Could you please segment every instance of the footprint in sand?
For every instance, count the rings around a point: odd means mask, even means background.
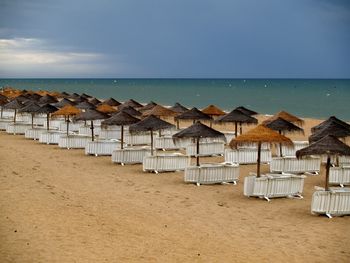
[[[16,172],[17,171],[12,171],[12,174],[16,175],[20,174]]]

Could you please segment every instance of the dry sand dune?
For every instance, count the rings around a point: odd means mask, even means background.
[[[270,202],[243,196],[243,177],[255,169],[255,165],[241,165],[240,170],[240,180],[237,186],[223,185],[197,186],[183,183],[183,172],[157,174],[143,173],[141,165],[119,166],[111,163],[110,157],[87,157],[82,150],[64,150],[54,146],[46,146],[19,136],[8,135],[2,132],[0,136],[0,262],[350,262],[350,217],[340,217],[331,219],[310,214],[311,197],[314,185],[324,185],[324,170],[321,176],[307,176],[304,189],[304,199],[274,199]],[[222,157],[204,158],[204,161],[221,161]],[[307,128],[319,122],[314,120],[307,120]],[[267,171],[269,166],[263,165],[263,171]]]

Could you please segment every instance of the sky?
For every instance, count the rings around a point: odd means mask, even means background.
[[[350,78],[350,1],[344,0],[171,0],[0,0],[0,78],[197,78]]]

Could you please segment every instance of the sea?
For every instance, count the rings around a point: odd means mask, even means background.
[[[86,93],[98,98],[105,99],[112,97],[119,101],[125,101],[131,98],[143,103],[147,103],[151,101],[164,105],[173,105],[176,101],[185,106],[203,108],[211,104],[215,105],[228,112],[238,106],[244,106],[263,114],[273,114],[279,111],[284,110],[298,116],[324,119],[330,116],[334,116],[350,122],[350,79],[138,79],[115,78],[103,79],[55,79],[46,78],[44,79],[0,79],[0,87],[10,86],[21,89],[33,90],[64,91],[71,93]]]

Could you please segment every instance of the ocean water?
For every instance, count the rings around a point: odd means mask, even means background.
[[[99,98],[106,98],[113,97],[121,102],[131,98],[144,103],[152,101],[165,105],[173,105],[176,101],[188,107],[194,106],[202,108],[210,104],[214,104],[227,111],[242,105],[264,114],[273,114],[281,110],[285,110],[293,114],[303,117],[325,118],[334,115],[344,120],[350,121],[350,79],[0,79],[0,86],[10,86],[22,89],[33,90],[65,91],[69,93],[86,93]]]

